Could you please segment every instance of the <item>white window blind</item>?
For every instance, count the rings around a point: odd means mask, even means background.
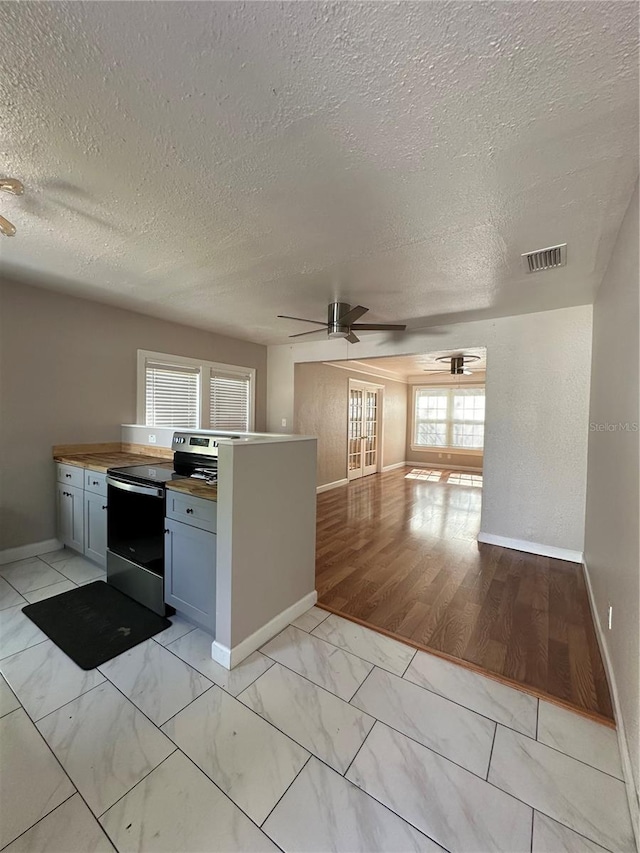
[[[451,388],[418,388],[415,393],[414,428],[414,445],[420,447],[464,448],[470,450],[482,450],[484,442],[485,393],[484,388],[455,389]]]
[[[145,365],[145,386],[146,420],[147,426],[199,428],[199,369],[176,365],[168,365],[147,361]]]
[[[249,375],[228,374],[212,369],[210,373],[210,428],[231,431],[248,431],[250,415],[250,396],[251,388]]]

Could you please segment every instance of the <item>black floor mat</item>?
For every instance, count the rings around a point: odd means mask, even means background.
[[[171,626],[170,620],[156,614],[103,581],[97,581],[23,607],[23,612],[63,651],[80,667],[85,670],[93,669]]]

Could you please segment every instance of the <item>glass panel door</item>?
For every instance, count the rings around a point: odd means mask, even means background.
[[[364,389],[364,396],[363,438],[364,446],[364,468],[363,475],[365,476],[376,472],[378,460],[378,391],[375,389]]]
[[[379,413],[379,393],[377,389],[351,383],[349,390],[348,433],[348,480],[375,473],[378,467],[379,427],[378,421]]]
[[[362,443],[363,394],[362,388],[350,387],[349,392],[348,437],[348,479],[361,478],[363,474]]]

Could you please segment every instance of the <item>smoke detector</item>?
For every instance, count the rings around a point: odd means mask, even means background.
[[[546,270],[566,266],[566,257],[567,243],[554,246],[522,254],[525,272],[530,273],[545,271]]]

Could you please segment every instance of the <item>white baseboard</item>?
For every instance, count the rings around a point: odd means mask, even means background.
[[[279,633],[289,624],[315,605],[317,600],[317,592],[314,590],[277,615],[267,623],[236,646],[230,648],[215,641],[212,644],[212,659],[227,669],[231,669]]]
[[[321,493],[344,485],[348,485],[349,482],[347,478],[339,480],[318,486],[317,485],[316,492]]]
[[[423,462],[405,461],[402,465],[407,467],[418,468],[453,471],[460,471],[474,473],[482,475],[484,469],[472,466],[463,466]]]
[[[0,565],[4,565],[15,561],[38,556],[59,549],[63,547],[62,543],[56,538],[7,549],[0,551]]]
[[[407,463],[404,461],[393,463],[393,464],[383,466],[382,471],[385,472],[405,467],[406,465],[411,463]]]
[[[478,542],[495,545],[511,549],[576,563],[583,563],[583,556],[582,552],[532,542],[524,540],[513,539],[482,532],[480,532],[477,537]]]
[[[639,795],[635,785],[627,739],[620,707],[619,695],[615,676],[604,631],[599,617],[587,564],[583,559],[582,563],[591,611],[597,638],[609,685],[614,711],[618,741],[627,795],[636,842],[636,846],[640,851],[640,806]]]

